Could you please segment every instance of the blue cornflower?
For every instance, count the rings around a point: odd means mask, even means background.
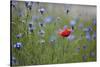
[[[85,46],[84,44],[82,48],[84,49],[82,50],[84,50],[88,49],[87,48],[86,44]]]
[[[17,42],[14,46],[14,48],[19,49],[22,47],[22,43],[21,42]]]
[[[45,14],[43,13],[46,12],[46,9],[42,7],[43,8],[38,9],[38,10],[41,14],[41,15]]]
[[[12,57],[11,63],[12,65],[16,64],[16,58],[14,57]]]
[[[70,26],[74,26],[76,23],[76,21],[75,20],[71,20],[70,22]]]
[[[67,25],[63,25],[65,26],[62,28],[67,29]]]
[[[33,3],[32,1],[25,1],[25,5],[30,11],[32,9]]]
[[[33,25],[32,23],[29,23],[29,26],[30,28],[34,26]]]
[[[49,16],[45,18],[44,21],[46,23],[50,23],[53,19],[53,17],[51,16]]]
[[[96,39],[96,32],[94,32],[92,36],[93,39]]]
[[[91,36],[90,33],[87,32],[86,34],[86,38],[89,42],[91,40]]]
[[[39,24],[40,27],[45,27],[45,23],[41,22]]]
[[[95,57],[95,55],[96,57],[95,52],[91,51],[90,53],[90,57]]]
[[[18,2],[14,0],[10,2],[12,3],[10,5],[15,8],[16,8],[17,3]]]
[[[92,31],[92,27],[90,26],[88,27],[89,31]]]
[[[35,26],[31,23],[29,23],[29,28],[28,26],[29,33],[31,33],[35,30]]]
[[[96,25],[97,21],[96,19],[93,19],[93,25]]]
[[[70,22],[70,26],[71,26],[73,30],[76,23],[76,21],[75,20],[71,20]]]
[[[29,33],[32,33],[35,29],[35,27],[33,26],[31,27],[29,27]]]
[[[28,1],[25,1],[25,5],[27,8],[28,4]]]
[[[21,33],[20,33],[16,35],[16,38],[22,38],[23,34]]]
[[[91,32],[92,31],[92,27],[91,26],[87,26],[89,27],[83,29],[84,32]]]
[[[86,55],[82,55],[82,59],[83,61],[87,61],[87,56]]]
[[[66,38],[70,41],[73,41],[75,38],[75,36],[73,35],[71,35]]]
[[[80,29],[82,29],[84,25],[81,23],[80,23],[78,27]]]

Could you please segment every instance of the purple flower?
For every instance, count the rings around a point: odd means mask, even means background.
[[[87,61],[87,56],[86,55],[82,55],[82,59],[83,61]]]
[[[66,29],[67,27],[67,25],[63,25],[65,26],[62,28]]]
[[[14,48],[19,49],[22,47],[22,43],[21,42],[17,42],[14,46]]]
[[[51,16],[49,16],[45,18],[44,21],[46,23],[50,23],[53,19],[53,17]]]

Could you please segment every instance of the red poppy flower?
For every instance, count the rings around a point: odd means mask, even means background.
[[[57,33],[61,36],[64,37],[68,37],[71,33],[71,29],[67,28],[62,30],[61,30]]]

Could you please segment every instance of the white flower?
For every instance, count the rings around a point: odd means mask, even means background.
[[[41,41],[40,39],[40,44],[44,44],[45,42],[46,41],[42,39]]]
[[[39,30],[38,34],[42,37],[44,37],[45,33],[45,31],[43,30]]]
[[[57,17],[57,20],[61,20],[61,18],[59,17]]]

